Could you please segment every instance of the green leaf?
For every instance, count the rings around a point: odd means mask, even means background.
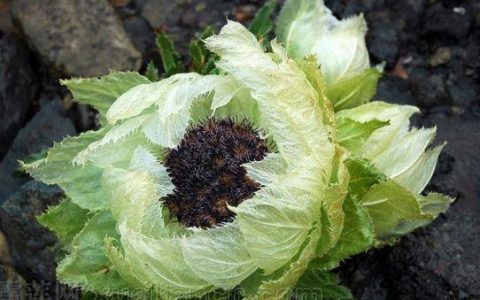
[[[158,289],[172,294],[178,297],[186,295],[195,296],[201,296],[214,289],[211,285],[197,276],[185,261],[182,250],[182,238],[160,239],[151,239],[140,233],[129,228],[125,223],[121,223],[119,229],[121,236],[121,243],[123,247],[125,255],[124,263],[128,265],[132,269],[134,274],[139,277],[146,286],[152,286]],[[123,266],[122,269],[129,270]]]
[[[185,74],[178,74],[166,79],[153,83],[140,85],[131,89],[119,97],[118,100],[113,103],[106,116],[109,123],[114,124],[122,120],[128,119],[137,116],[142,117],[144,116],[139,116],[147,109],[159,102],[165,102],[169,91],[176,87],[176,84],[180,84],[180,82],[187,81],[199,77],[198,74],[192,73]]]
[[[304,73],[307,79],[315,90],[317,91],[319,100],[319,104],[323,111],[323,117],[326,123],[334,128],[335,127],[335,120],[333,107],[330,101],[326,95],[326,82],[324,77],[317,65],[315,56],[308,56],[301,59],[297,59],[296,62],[299,67]],[[335,135],[333,132],[330,135]],[[335,131],[334,129],[331,131]]]
[[[124,295],[111,295],[109,296],[101,295],[91,292],[82,292],[81,298],[79,299],[84,300],[131,300],[133,299],[128,296]],[[150,299],[152,298],[148,298],[149,295],[145,295],[145,298],[142,299]],[[135,292],[135,295],[140,294],[139,292]],[[133,298],[136,299],[140,299],[142,298]]]
[[[57,184],[63,189],[72,202],[85,209],[92,210],[104,209],[107,204],[101,185],[101,177],[103,170],[101,167],[90,164],[83,166],[74,166],[72,162],[79,152],[83,150],[92,143],[102,138],[105,133],[106,126],[104,129],[97,131],[90,131],[82,134],[76,137],[69,137],[63,140],[60,144],[56,144],[48,150],[47,158],[28,164],[24,164],[24,169],[34,178],[47,184]]]
[[[272,274],[266,275],[258,271],[244,281],[240,286],[240,290],[247,299],[269,299],[273,300],[290,298],[293,287],[307,270],[311,261],[320,248],[325,248],[325,244],[331,240],[332,225],[329,221],[329,217],[324,207],[318,217],[318,222],[313,225],[308,237],[295,257],[283,267]]]
[[[337,120],[346,118],[363,123],[374,120],[378,120],[384,122],[389,122],[389,124],[378,129],[371,133],[362,145],[360,149],[357,150],[360,156],[369,160],[383,173],[391,178],[400,178],[404,172],[408,173],[410,169],[419,167],[415,163],[419,161],[427,148],[434,138],[436,133],[436,128],[419,129],[415,128],[411,128],[409,119],[413,113],[418,112],[418,108],[412,106],[391,104],[383,102],[374,101],[354,108],[340,111],[336,113]],[[431,165],[425,173],[430,174]]]
[[[277,43],[271,43],[275,54],[284,62],[280,64],[273,60],[271,55],[265,53],[255,36],[240,24],[235,22],[229,21],[219,35],[207,39],[207,46],[222,57],[218,64],[221,69],[229,73],[251,90],[262,114],[262,123],[266,125],[276,142],[280,152],[287,162],[298,161],[299,153],[304,153],[304,158],[312,153],[323,158],[323,162],[331,168],[329,157],[333,156],[333,146],[327,142],[329,131],[318,116],[324,114],[319,105],[318,93],[306,79],[304,74],[293,61],[289,61],[284,51]],[[272,74],[279,74],[273,77]]]
[[[257,182],[264,186],[268,186],[278,176],[285,174],[286,170],[286,166],[280,155],[277,153],[269,153],[263,160],[259,161],[253,161],[243,165],[245,168],[249,177],[253,179]]]
[[[350,179],[348,189],[350,194],[360,198],[370,189],[370,187],[387,178],[369,162],[364,159],[354,157],[350,157],[345,163],[348,169],[350,175]]]
[[[74,239],[72,243],[72,253],[59,263],[57,270],[57,276],[63,282],[76,287],[80,287],[85,291],[94,291],[97,293],[108,295],[117,294],[128,292],[128,285],[112,267],[111,263],[107,255],[104,241],[105,237],[117,238],[118,236],[115,229],[116,223],[109,212],[104,211],[96,214],[89,220],[83,229]]]
[[[153,61],[150,61],[147,66],[146,70],[145,75],[150,81],[155,82],[160,80],[159,71],[155,65]]]
[[[272,15],[275,9],[277,2],[276,0],[269,0],[258,10],[252,22],[249,27],[249,30],[261,41],[266,35],[272,31],[273,27]]]
[[[343,204],[343,210],[345,214],[345,219],[343,229],[337,244],[324,256],[318,258],[311,264],[323,270],[329,270],[338,266],[340,262],[349,257],[365,251],[373,246],[375,240],[374,227],[366,209],[352,196],[347,196]]]
[[[342,300],[353,299],[351,292],[346,288],[339,284],[339,280],[336,275],[328,272],[315,269],[309,269],[300,279],[292,293],[293,298],[297,300]]]
[[[201,70],[200,74],[211,74],[218,75],[220,74],[220,70],[217,68],[216,63],[218,60],[218,56],[216,55],[209,55],[206,63]]]
[[[219,289],[198,298],[192,298],[195,300],[237,300],[241,299],[239,291],[235,289],[233,290],[226,291],[221,289]]]
[[[124,165],[129,163],[134,152],[138,145],[147,143],[145,137],[137,130],[152,116],[148,114],[145,114],[126,120],[117,126],[103,128],[104,134],[100,139],[91,143],[76,155],[73,160],[74,164],[83,166],[89,163],[101,167],[105,167],[111,165]]]
[[[142,84],[150,83],[150,81],[145,77],[135,72],[113,72],[108,75],[98,78],[76,78],[65,80],[60,80],[61,84],[66,86],[72,93],[75,100],[81,103],[93,106],[99,113],[103,121],[105,117],[106,113],[112,104],[119,96],[135,86]]]
[[[231,81],[228,77],[216,75],[208,75],[202,76],[196,73],[184,73],[174,75],[164,80],[146,85],[137,86],[124,94],[113,104],[107,114],[108,121],[113,124],[121,120],[126,120],[121,125],[132,122],[123,132],[133,131],[140,127],[144,135],[153,143],[171,148],[175,148],[187,130],[190,120],[190,113],[193,103],[204,98],[201,98],[214,90],[213,102],[228,102],[234,95],[230,88],[222,88],[226,86],[231,87]],[[154,110],[150,115],[142,112],[155,105]],[[128,119],[137,116],[138,120]]]
[[[212,104],[211,108],[214,109],[215,107],[214,116],[219,118],[223,118],[227,117],[239,120],[245,119],[245,118],[257,126],[261,125],[262,120],[258,106],[257,102],[252,98],[249,90],[245,88],[238,89],[238,91],[228,104],[224,105],[217,108]]]
[[[422,154],[412,166],[404,172],[397,176],[393,178],[396,182],[401,184],[415,194],[420,194],[424,189],[427,185],[433,175],[440,154],[445,145],[445,144],[439,146],[429,150]]]
[[[430,193],[426,196],[421,195],[417,196],[417,200],[423,213],[428,214],[436,218],[440,213],[444,213],[454,201],[455,199],[449,197],[441,194],[435,193]]]
[[[206,57],[207,53],[203,43],[201,40],[192,40],[190,44],[189,51],[190,55],[192,59],[193,66],[193,70],[196,71],[201,70],[201,69],[206,62],[207,58]]]
[[[298,194],[294,196],[285,191],[277,191],[271,195],[264,193],[260,194],[264,189],[257,193],[255,199],[251,199],[238,207],[232,207],[231,209],[236,215],[237,222],[241,229],[245,239],[245,243],[256,264],[269,273],[273,272],[281,267],[293,257],[304,242],[308,235],[309,230],[311,229],[314,216],[309,204],[301,205],[297,203],[307,203],[308,200],[307,195],[302,196]]]
[[[377,68],[369,68],[363,72],[363,73],[352,78],[346,78],[335,83],[328,87],[327,92],[328,97],[333,104],[336,111],[355,107],[369,102],[375,94],[377,90],[377,85],[379,80],[383,73],[382,71]]]
[[[374,186],[365,194],[361,200],[361,204],[367,209],[375,228],[376,235],[381,239],[387,239],[400,236],[410,232],[417,228],[426,224],[433,219],[433,216],[423,213],[415,196],[405,188],[391,180],[386,180]]]
[[[164,77],[168,77],[175,74],[180,73],[186,71],[180,55],[177,51],[172,41],[163,30],[159,30],[156,34],[156,42],[157,46],[160,50],[160,52],[164,69]]]
[[[59,205],[51,207],[43,214],[37,217],[40,224],[46,227],[54,232],[60,241],[61,244],[67,249],[71,248],[71,243],[76,235],[83,229],[90,216],[88,210],[83,209],[67,198],[62,201]]]
[[[348,193],[349,174],[345,161],[347,156],[345,150],[337,145],[333,164],[334,167],[328,188],[325,189],[324,194],[325,199],[324,202],[326,217],[322,217],[322,224],[324,232],[322,234],[322,239],[317,248],[317,256],[322,256],[337,243],[343,229],[345,215],[342,209],[343,203]],[[324,224],[328,220],[327,225]]]
[[[119,222],[126,222],[130,228],[140,231],[142,227],[142,222],[140,222],[150,207],[156,203],[160,197],[158,193],[161,188],[156,185],[154,180],[151,175],[146,172],[138,170],[134,170],[126,171],[126,170],[107,167],[104,172],[102,179],[110,204],[110,210],[114,218]],[[171,183],[168,181],[162,184],[171,186]],[[159,226],[158,231],[163,231],[166,229]],[[173,189],[173,186],[168,189]]]
[[[420,129],[414,128],[406,132],[400,132],[395,136],[393,138],[388,148],[382,153],[373,159],[372,160],[377,167],[384,173],[390,177],[395,178],[412,168],[416,162],[420,159],[429,145],[433,140],[436,134],[436,127],[432,128],[422,128]],[[377,132],[381,131],[384,128],[380,128]],[[388,126],[383,127],[388,129]]]
[[[16,176],[23,176],[26,171],[24,169],[24,164],[28,164],[27,165],[39,160],[43,159],[47,156],[48,150],[49,149],[42,149],[41,151],[28,155],[24,158],[22,159],[23,163],[23,164],[18,164],[16,167],[14,174]]]
[[[305,241],[300,250],[285,266],[273,273],[268,275],[262,274],[262,272],[258,271],[241,283],[240,290],[246,299],[254,300],[267,299],[275,300],[278,299],[288,299],[289,296],[293,287],[308,268],[309,263],[315,254],[316,248],[320,240],[322,234],[323,220],[322,223],[317,223],[312,226],[309,236]],[[322,218],[327,215],[322,214]]]
[[[324,25],[322,20],[328,13],[328,9],[324,6],[323,1],[311,0],[287,0],[283,6],[277,19],[276,34],[285,47],[288,54],[295,59],[302,58],[314,53],[311,52],[316,41],[320,36],[324,29]]]
[[[328,86],[342,80],[354,77],[363,73],[370,65],[368,52],[365,41],[365,36],[367,29],[366,23],[362,15],[352,17],[342,20],[338,20],[325,5],[323,1],[315,0],[287,0],[280,13],[277,24],[277,35],[280,42],[284,45],[289,56],[295,59],[300,59],[310,55],[315,55]]]
[[[222,90],[228,93],[228,97],[233,97],[229,89],[223,89],[220,87],[226,84],[228,80],[224,77],[216,75],[207,75],[203,76],[193,73],[196,77],[177,82],[171,86],[171,89],[157,90],[158,92],[166,94],[166,98],[161,102],[157,104],[156,111],[151,119],[146,122],[142,129],[142,131],[149,141],[155,144],[171,148],[176,147],[181,140],[188,128],[190,121],[190,112],[192,104],[201,99],[201,96],[209,93],[215,91],[213,103],[217,97],[224,97]],[[146,99],[153,96],[146,93],[148,89],[138,94],[136,97]],[[175,76],[181,75],[188,76],[188,74],[179,74]]]
[[[186,262],[197,276],[216,287],[222,288],[226,290],[232,289],[242,281],[253,273],[257,268],[243,241],[242,233],[236,224],[232,223],[228,223],[220,227],[214,228],[207,231],[201,231],[187,238],[182,240],[182,246],[184,257]]]
[[[219,57],[213,53],[206,48],[204,40],[214,34],[216,30],[211,26],[209,26],[204,29],[200,38],[198,39],[193,39],[190,44],[189,51],[190,55],[192,59],[192,63],[191,70],[203,75],[210,74],[215,74],[219,72],[215,65],[215,62]]]
[[[262,117],[262,122],[277,144],[281,156],[287,164],[286,175],[276,177],[269,186],[261,190],[251,199],[232,209],[237,215],[237,221],[243,234],[247,248],[258,266],[267,273],[266,278],[249,278],[244,288],[246,296],[255,299],[283,299],[288,293],[316,254],[320,239],[322,236],[322,250],[326,251],[334,244],[340,235],[343,222],[342,202],[346,194],[348,175],[346,169],[341,167],[343,159],[342,151],[332,143],[330,120],[324,118],[324,105],[320,105],[319,93],[295,62],[288,58],[283,48],[274,42],[272,44],[273,55],[265,53],[262,47],[253,34],[237,23],[229,22],[216,37],[207,39],[207,46],[221,56],[218,66],[249,88],[259,107]],[[329,226],[325,230],[325,242],[322,233],[323,218]],[[325,215],[320,214],[324,207]]]
[[[362,123],[346,118],[341,118],[336,120],[337,130],[337,136],[339,144],[343,147],[347,149],[354,154],[358,154],[364,143],[368,139],[372,133],[378,129],[390,124],[387,120],[387,122],[377,120],[373,120]]]
[[[123,253],[119,248],[119,241],[107,236],[104,240],[106,249],[106,253],[113,267],[119,274],[124,281],[128,283],[130,287],[131,287],[137,291],[148,290],[149,286],[139,279],[137,275],[134,271],[129,261],[125,258]]]

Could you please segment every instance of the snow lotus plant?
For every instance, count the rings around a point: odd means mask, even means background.
[[[219,75],[179,74],[154,82],[136,73],[112,73],[98,79],[71,79],[63,82],[79,102],[89,104],[98,110],[103,126],[98,130],[67,138],[49,150],[46,158],[23,166],[33,177],[48,184],[58,184],[65,192],[65,200],[39,217],[39,221],[57,234],[64,254],[56,272],[60,281],[98,294],[109,295],[119,294],[141,299],[148,296],[159,299],[226,298],[236,295],[248,299],[287,299],[294,296],[298,299],[340,299],[352,297],[329,272],[349,256],[393,242],[397,238],[429,222],[446,209],[453,200],[439,194],[421,194],[433,173],[442,146],[430,147],[436,129],[410,129],[409,118],[418,108],[370,101],[381,73],[379,68],[371,68],[364,40],[366,25],[362,16],[338,21],[320,0],[287,1],[278,19],[277,38],[271,42],[267,51],[254,35],[239,23],[229,21],[218,34],[206,39],[206,47],[218,56]]]

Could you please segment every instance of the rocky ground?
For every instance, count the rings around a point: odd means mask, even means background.
[[[55,237],[36,223],[34,216],[59,200],[62,191],[32,181],[18,171],[16,161],[26,159],[63,138],[96,127],[95,114],[87,107],[73,103],[70,95],[58,83],[58,79],[75,76],[98,76],[110,70],[142,70],[150,60],[158,60],[158,51],[154,46],[154,27],[161,27],[171,34],[182,54],[186,54],[189,40],[205,26],[212,24],[218,27],[228,18],[248,22],[264,0],[81,0],[46,0],[41,2],[26,0],[0,0],[0,299],[16,299],[18,287],[24,286],[23,292],[33,293],[32,287],[40,283],[47,287],[49,295],[78,295],[77,291],[54,286],[54,258]],[[478,152],[480,145],[480,2],[476,0],[326,0],[335,14],[343,17],[363,12],[369,23],[368,43],[373,63],[386,62],[388,72],[381,82],[376,99],[397,103],[418,105],[423,112],[414,118],[416,126],[438,126],[438,142],[449,141],[428,189],[450,194],[458,199],[449,211],[429,226],[406,237],[396,246],[368,252],[348,260],[338,271],[344,283],[350,287],[358,299],[480,299],[480,291],[480,162]]]

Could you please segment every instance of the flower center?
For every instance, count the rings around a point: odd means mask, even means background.
[[[165,165],[175,187],[174,192],[166,196],[164,200],[172,215],[176,216],[180,223],[188,227],[210,228],[218,224],[234,221],[234,213],[228,209],[227,205],[236,206],[253,195],[260,188],[259,184],[247,176],[246,169],[240,165],[248,162],[262,160],[268,151],[268,147],[264,140],[258,137],[257,133],[247,121],[236,123],[229,119],[210,120],[203,124],[189,129],[178,147],[170,150],[165,159]]]

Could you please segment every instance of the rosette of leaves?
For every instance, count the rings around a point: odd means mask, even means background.
[[[74,79],[63,81],[79,102],[90,104],[98,110],[103,126],[98,130],[67,138],[49,150],[45,158],[23,166],[33,177],[46,183],[59,185],[67,195],[60,205],[51,208],[38,220],[57,234],[65,254],[57,269],[58,280],[87,291],[109,296],[118,294],[136,298],[183,299],[205,297],[229,298],[233,292],[247,299],[322,299],[339,299],[352,297],[329,272],[349,256],[386,244],[428,222],[447,209],[452,200],[440,194],[421,194],[431,177],[442,146],[429,149],[436,129],[410,129],[409,119],[417,108],[370,101],[380,73],[377,68],[370,68],[364,40],[366,26],[362,16],[338,21],[320,0],[287,1],[279,17],[277,29],[278,41],[273,39],[266,52],[264,43],[239,23],[229,22],[219,33],[206,39],[205,46],[219,58],[216,64],[220,74],[182,73],[154,82],[136,73],[115,73],[96,79]],[[241,194],[248,185],[250,192]]]

